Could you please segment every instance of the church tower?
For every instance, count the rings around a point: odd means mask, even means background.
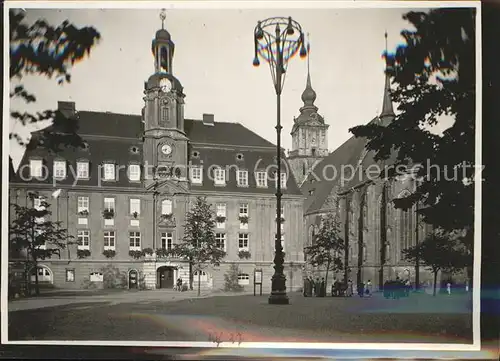
[[[144,84],[145,104],[142,110],[142,120],[144,124],[144,139],[143,148],[144,164],[150,166],[145,168],[146,187],[152,182],[153,174],[153,166],[157,171],[157,175],[163,179],[173,179],[183,182],[187,181],[187,153],[188,141],[184,128],[184,97],[183,88],[179,80],[174,76],[173,67],[173,59],[175,47],[170,34],[164,27],[165,15],[163,11],[160,16],[162,23],[162,28],[157,31],[152,43],[152,51],[154,59],[154,72]]]
[[[322,116],[317,113],[318,109],[314,104],[316,97],[316,93],[312,87],[311,82],[309,58],[308,55],[306,87],[302,94],[303,106],[299,109],[300,114],[296,119],[294,116],[294,124],[291,132],[292,138],[292,149],[289,153],[288,160],[297,183],[300,187],[308,174],[318,162],[328,155],[328,131],[329,125],[326,124]]]
[[[386,126],[392,122],[395,118],[395,112],[394,114],[393,104],[391,96],[391,75],[388,73],[391,69],[386,58],[385,84],[384,87],[383,101],[381,114],[379,116],[380,124]],[[385,33],[386,49],[386,56],[387,54],[387,32]]]

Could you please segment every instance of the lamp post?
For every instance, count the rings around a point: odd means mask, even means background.
[[[254,32],[255,56],[253,62],[254,67],[260,65],[259,57],[263,58],[269,64],[277,98],[277,124],[275,128],[277,133],[277,154],[276,211],[276,223],[277,229],[275,241],[274,274],[272,277],[272,290],[269,299],[269,304],[288,304],[289,300],[286,294],[286,278],[284,274],[284,258],[283,249],[281,243],[281,199],[282,195],[281,190],[281,103],[281,95],[284,83],[288,61],[300,50],[300,57],[305,58],[307,54],[304,42],[304,36],[300,24],[289,17],[273,17],[258,22]]]

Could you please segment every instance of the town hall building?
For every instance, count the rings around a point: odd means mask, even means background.
[[[60,222],[78,242],[62,251],[60,256],[41,261],[38,270],[31,269],[31,278],[37,271],[40,282],[63,288],[102,287],[107,283],[120,283],[120,287],[172,288],[178,278],[189,283],[189,266],[185,260],[165,256],[164,251],[183,240],[185,219],[197,197],[206,197],[217,217],[215,236],[218,244],[227,254],[220,266],[208,268],[200,273],[202,288],[222,289],[231,265],[238,266],[238,284],[253,290],[254,274],[261,273],[263,292],[270,292],[276,230],[276,182],[280,180],[282,189],[282,243],[285,254],[285,272],[288,290],[298,290],[302,285],[302,270],[304,266],[303,195],[291,173],[284,172],[278,177],[270,170],[276,162],[276,146],[236,122],[219,122],[214,115],[204,113],[201,120],[184,118],[184,89],[173,69],[175,45],[169,32],[162,27],[151,41],[155,71],[144,84],[144,105],[141,115],[135,115],[79,110],[76,103],[59,101],[58,109],[65,117],[78,119],[78,133],[85,142],[84,149],[67,148],[54,155],[42,148],[26,151],[17,173],[11,174],[9,194],[11,203],[31,207],[41,207],[43,199],[50,204],[51,220]],[[11,261],[24,261],[23,255],[11,255]],[[197,287],[198,275],[194,274],[194,287]],[[288,163],[283,169],[291,169]]]

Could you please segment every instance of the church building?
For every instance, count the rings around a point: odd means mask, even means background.
[[[219,122],[214,115],[204,113],[201,120],[184,118],[184,89],[173,68],[175,46],[170,33],[162,27],[151,42],[155,71],[144,84],[144,105],[141,115],[135,115],[79,110],[74,102],[59,102],[59,111],[67,117],[76,117],[79,125],[78,133],[86,143],[83,149],[66,148],[54,156],[42,148],[27,151],[18,170],[10,179],[10,202],[23,206],[40,207],[42,199],[50,204],[51,220],[60,222],[78,242],[62,251],[60,256],[40,261],[39,269],[30,271],[33,280],[37,271],[41,282],[62,288],[104,287],[119,283],[122,288],[173,288],[176,279],[181,278],[185,284],[189,281],[189,266],[185,260],[166,257],[160,250],[170,248],[183,240],[185,218],[197,196],[206,197],[217,217],[215,235],[218,245],[228,253],[219,267],[210,267],[200,273],[202,288],[222,289],[231,265],[238,265],[238,283],[248,289],[253,289],[254,275],[262,275],[262,292],[270,292],[276,229],[276,182],[280,180],[282,189],[282,243],[285,254],[285,272],[288,290],[293,291],[302,286],[302,269],[304,265],[303,196],[292,174],[284,171],[278,179],[270,169],[276,162],[276,146],[236,122]],[[312,104],[314,96],[310,94],[304,97],[304,117],[309,117],[315,108]],[[323,151],[324,134],[318,134],[318,156]],[[11,255],[11,261],[24,261],[24,255]],[[283,151],[284,169],[291,169]],[[307,132],[299,135],[315,143]],[[195,273],[194,282],[197,288],[198,277]]]

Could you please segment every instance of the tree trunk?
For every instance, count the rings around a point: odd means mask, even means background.
[[[437,278],[437,275],[439,270],[433,270],[434,276],[433,294],[433,296],[436,296]]]
[[[199,269],[198,274],[198,298],[201,294],[201,272]]]
[[[39,286],[38,271],[38,265],[36,262],[34,267],[35,269],[35,291],[37,296],[41,295],[40,294]]]
[[[328,285],[327,287],[328,283],[328,276],[329,270],[331,263],[330,259],[327,263],[327,266],[325,276],[325,296],[326,296]]]
[[[189,266],[189,286],[190,290],[193,290],[193,264],[191,260],[190,259]]]

